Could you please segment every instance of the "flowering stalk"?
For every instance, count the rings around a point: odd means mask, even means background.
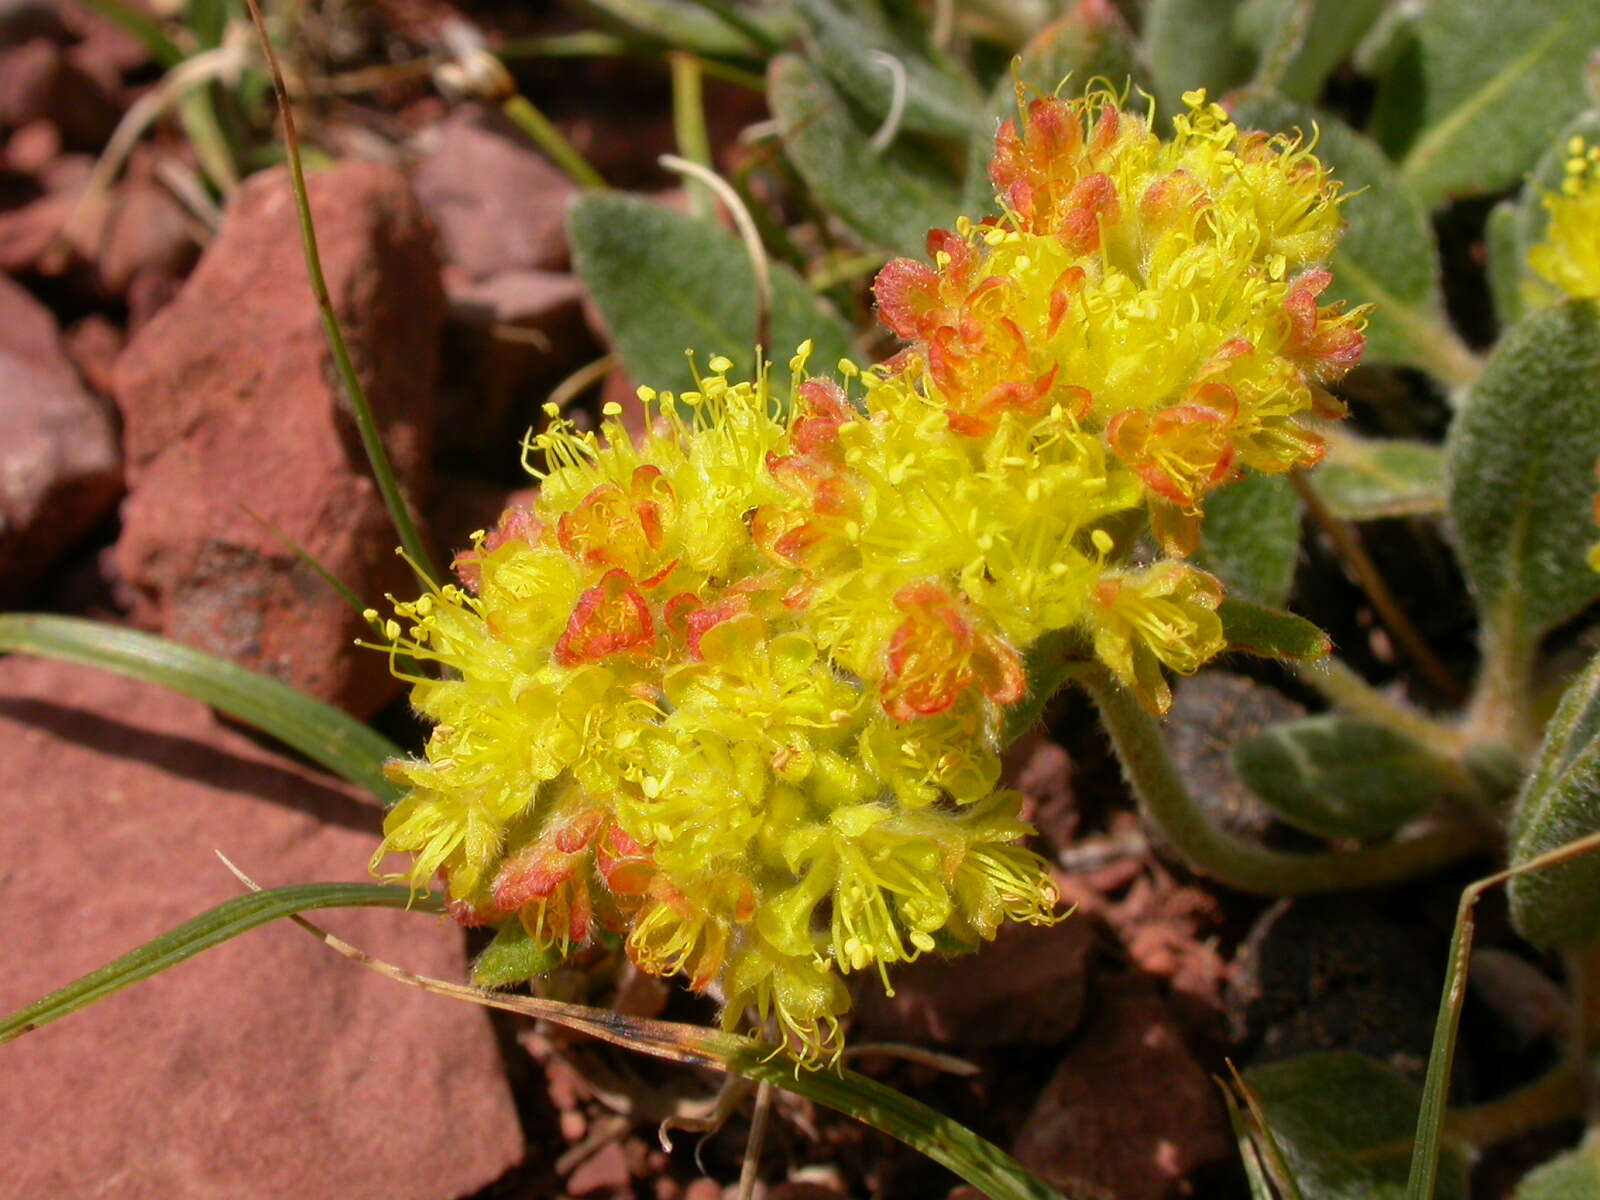
[[[1355,850],[1323,853],[1280,852],[1240,839],[1216,827],[1188,792],[1157,723],[1097,664],[1084,664],[1072,677],[1094,699],[1147,825],[1160,833],[1191,865],[1219,883],[1248,893],[1278,896],[1320,894],[1375,886],[1409,879],[1484,849],[1492,840],[1492,829],[1457,819],[1404,839]]]
[[[446,679],[411,678],[415,707],[435,725],[424,758],[390,764],[410,794],[390,815],[375,866],[391,851],[410,853],[412,883],[444,882],[454,916],[561,955],[610,928],[642,969],[721,991],[725,1024],[772,1018],[801,1062],[837,1054],[848,972],[877,973],[926,953],[970,950],[1008,920],[1051,922],[1057,899],[1045,862],[1021,846],[1020,796],[996,789],[1004,713],[1028,693],[1024,654],[1045,635],[1067,633],[1118,679],[1117,694],[1155,714],[1171,704],[1165,668],[1190,674],[1223,649],[1220,582],[1182,560],[1197,539],[1205,495],[1249,470],[1281,473],[1317,462],[1322,443],[1299,419],[1339,411],[1326,388],[1360,357],[1362,313],[1317,304],[1340,225],[1337,186],[1300,140],[1243,133],[1196,92],[1167,144],[1102,92],[1075,102],[1037,99],[1000,128],[992,173],[1004,216],[929,235],[930,263],[890,262],[874,285],[883,322],[908,342],[901,354],[865,370],[841,361],[837,379],[811,374],[808,345],[793,358],[786,405],[765,368],[739,382],[723,357],[683,396],[640,390],[649,432],[635,444],[609,404],[599,433],[581,433],[557,418],[524,448],[542,489],[532,510],[512,509],[455,562],[459,581],[398,605],[383,629],[390,650],[447,666]]]

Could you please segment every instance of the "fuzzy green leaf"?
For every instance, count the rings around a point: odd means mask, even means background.
[[[784,42],[795,34],[795,24],[785,4],[758,3],[741,5],[742,15],[761,35],[755,40],[704,7],[687,0],[585,0],[585,4],[621,27],[671,47],[714,58],[749,58],[759,56],[767,45]]]
[[[1308,103],[1317,98],[1326,79],[1371,29],[1385,9],[1386,0],[1315,0],[1300,44],[1282,67],[1276,89],[1290,98]],[[1239,40],[1253,47],[1264,68],[1269,63],[1275,42],[1294,19],[1299,0],[1247,0],[1235,18]]]
[[[975,82],[953,62],[935,64],[914,41],[889,24],[871,4],[823,0],[794,0],[814,43],[810,59],[879,122],[890,113],[895,89],[895,74],[880,56],[892,57],[904,72],[904,100],[900,123],[905,130],[966,141],[983,118],[983,98]]]
[[[869,244],[904,254],[921,255],[929,229],[950,226],[961,211],[960,190],[949,167],[918,144],[902,136],[880,154],[869,147],[875,124],[799,56],[783,55],[773,61],[768,78],[768,101],[783,136],[785,152],[805,182],[824,204]],[[831,366],[834,359],[817,359]]]
[[[1323,300],[1343,299],[1351,304],[1373,303],[1368,319],[1365,362],[1415,365],[1455,377],[1466,368],[1452,360],[1463,357],[1444,313],[1435,236],[1425,208],[1401,181],[1392,163],[1375,143],[1333,116],[1281,97],[1249,90],[1234,105],[1234,119],[1244,126],[1286,133],[1300,131],[1308,138],[1317,135],[1316,154],[1333,169],[1349,197],[1341,209],[1348,225],[1329,266],[1335,278]]]
[[[1522,237],[1520,205],[1514,198],[1496,203],[1486,219],[1484,235],[1488,284],[1495,313],[1501,329],[1509,328],[1524,316],[1530,307],[1524,289],[1530,273],[1526,260]]]
[[[1530,314],[1504,337],[1455,417],[1447,449],[1448,504],[1459,558],[1488,632],[1515,647],[1530,648],[1541,634],[1600,597],[1600,576],[1585,563],[1586,550],[1593,539],[1594,466],[1600,451],[1600,307],[1570,302]]]
[[[1444,459],[1442,448],[1422,441],[1368,439],[1343,431],[1328,436],[1328,453],[1312,478],[1318,493],[1337,516],[1356,521],[1434,514],[1445,508]]]
[[[0,614],[0,652],[28,653],[92,666],[162,686],[203,702],[280,741],[343,778],[364,788],[387,807],[398,801],[405,791],[382,775],[385,761],[404,756],[398,746],[349,714],[310,697],[269,676],[243,668],[226,660],[153,635],[79,618],[29,614]]]
[[[1509,859],[1516,867],[1600,829],[1600,659],[1598,655],[1570,686],[1545,730],[1543,745],[1515,805]],[[1577,948],[1600,939],[1600,855],[1592,854],[1552,867],[1515,876],[1508,885],[1513,922],[1526,939],[1542,947]]]
[[[544,975],[563,961],[563,955],[553,946],[539,947],[520,920],[512,920],[498,930],[489,944],[472,962],[470,975],[474,985],[491,988],[508,987]]]
[[[1230,651],[1283,660],[1310,661],[1324,657],[1332,650],[1332,644],[1326,634],[1310,621],[1296,615],[1239,599],[1229,598],[1220,605],[1218,613]]]
[[[1586,105],[1582,71],[1588,55],[1600,42],[1600,7],[1591,0],[1524,0],[1508,5],[1499,0],[1433,0],[1413,27],[1413,36],[1381,86],[1373,122],[1378,139],[1401,163],[1401,175],[1430,208],[1454,197],[1479,194],[1511,184],[1530,168],[1561,127]]]
[[[1239,743],[1233,750],[1233,764],[1240,777],[1288,823],[1324,837],[1374,839],[1389,833],[1423,812],[1440,796],[1463,790],[1463,773],[1399,732],[1374,722],[1338,715],[1320,715],[1275,725]]]
[[[0,1021],[0,1043],[12,1040],[261,925],[295,914],[327,908],[379,907],[410,909],[435,914],[443,910],[437,897],[398,886],[348,883],[312,883],[269,889],[237,896],[178,926]]]
[[[714,354],[726,355],[735,365],[733,376],[747,378],[753,369],[756,323],[754,275],[743,244],[730,232],[637,198],[607,192],[578,197],[568,219],[575,266],[605,320],[629,374],[639,383],[674,392],[694,387],[684,351],[694,349],[702,366]],[[830,368],[840,358],[854,354],[849,329],[832,310],[822,305],[793,270],[773,262],[770,359],[782,364],[807,337],[815,342],[814,362]]]
[[[1531,1171],[1520,1181],[1513,1200],[1596,1200],[1600,1195],[1600,1135],[1590,1134],[1579,1147],[1548,1161]]]
[[[1183,111],[1181,97],[1185,91],[1205,86],[1215,98],[1247,80],[1253,64],[1253,52],[1238,36],[1234,21],[1245,0],[1151,0],[1145,11],[1142,43],[1154,75],[1158,112],[1169,114]]]
[[[1245,1071],[1245,1083],[1254,1092],[1305,1200],[1399,1200],[1405,1193],[1413,1133],[1419,1109],[1420,1091],[1384,1064],[1353,1052],[1312,1053]],[[1465,1200],[1467,1193],[1467,1164],[1458,1151],[1445,1153],[1434,1200]]]
[[[1221,578],[1230,596],[1275,608],[1285,604],[1292,586],[1300,540],[1300,508],[1293,489],[1286,478],[1252,473],[1243,479],[1207,496],[1201,541],[1196,556],[1199,565]]]

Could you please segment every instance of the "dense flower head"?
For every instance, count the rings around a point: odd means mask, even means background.
[[[1582,137],[1575,136],[1567,143],[1563,182],[1558,192],[1546,192],[1542,198],[1549,217],[1544,240],[1529,251],[1529,264],[1538,276],[1567,296],[1588,299],[1600,298],[1600,146],[1588,146]]]
[[[1006,215],[930,236],[931,265],[891,262],[875,285],[883,319],[910,344],[890,362],[815,375],[802,345],[781,398],[766,367],[739,382],[721,357],[686,395],[640,390],[648,432],[633,440],[610,404],[598,432],[581,432],[557,416],[524,447],[539,499],[477,535],[453,565],[459,580],[398,605],[382,627],[397,664],[438,662],[442,677],[410,676],[416,709],[434,724],[424,756],[388,768],[411,791],[389,816],[379,854],[409,853],[414,886],[441,881],[458,921],[516,931],[560,955],[610,929],[640,968],[720,993],[726,1024],[771,1019],[796,1058],[810,1062],[836,1052],[846,973],[887,970],[927,952],[970,949],[1008,920],[1053,921],[1056,896],[1045,862],[1021,846],[1020,796],[997,788],[1005,716],[1028,692],[1027,654],[1053,633],[1109,666],[1155,712],[1171,703],[1164,670],[1192,673],[1224,648],[1218,581],[1173,554],[1190,546],[1204,495],[1249,468],[1277,472],[1314,461],[1321,446],[1296,418],[1332,407],[1323,390],[1361,350],[1360,315],[1317,304],[1338,225],[1335,185],[1299,141],[1240,133],[1198,95],[1166,145],[1102,94],[1078,102],[1038,101],[1000,130],[993,175]]]
[[[903,258],[887,266],[875,285],[883,321],[912,344],[891,366],[945,413],[952,431],[986,438],[1007,413],[1030,428],[1060,427],[1099,438],[1143,491],[1159,541],[1173,555],[1193,549],[1204,495],[1249,469],[1276,473],[1318,462],[1323,444],[1298,418],[1338,411],[1325,387],[1354,366],[1363,349],[1363,311],[1318,303],[1332,278],[1324,268],[1341,228],[1337,185],[1301,139],[1240,130],[1198,91],[1174,122],[1176,137],[1165,143],[1103,92],[1075,101],[1035,98],[1001,127],[990,173],[1004,212],[998,219],[929,235],[931,266]]]

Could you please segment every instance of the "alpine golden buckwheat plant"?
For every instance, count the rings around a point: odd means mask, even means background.
[[[1363,312],[1318,304],[1341,223],[1337,185],[1301,140],[1240,131],[1202,92],[1190,93],[1167,142],[1103,91],[1079,100],[1037,99],[999,129],[991,175],[1004,216],[929,235],[931,265],[897,259],[877,276],[880,319],[908,344],[888,362],[812,375],[807,344],[791,361],[787,404],[763,366],[752,381],[731,381],[723,358],[684,395],[640,389],[650,428],[635,445],[612,405],[597,436],[553,420],[525,446],[541,491],[532,510],[512,509],[453,564],[459,581],[398,605],[382,628],[396,652],[446,667],[441,679],[412,677],[414,706],[435,725],[424,757],[391,765],[411,793],[389,814],[379,855],[409,853],[412,886],[442,882],[457,920],[533,941],[551,960],[611,929],[641,969],[719,993],[726,1025],[772,1017],[799,1061],[836,1056],[847,972],[887,969],[925,953],[969,950],[1007,921],[1055,921],[1057,896],[1043,859],[1021,847],[1020,795],[997,789],[1001,716],[1027,690],[1024,656],[1043,635],[1070,630],[1156,714],[1171,703],[1162,668],[1190,674],[1223,649],[1219,581],[1183,560],[1195,544],[1206,493],[1249,470],[1278,473],[1317,462],[1323,445],[1302,419],[1338,413],[1325,388],[1361,357]]]
[[[1054,1082],[982,1116],[1029,1164],[841,1059],[853,994],[894,987],[901,963],[973,951],[1010,922],[1046,925],[1067,918],[1055,881],[1099,850],[1042,839],[1056,863],[1029,849],[1023,797],[1002,787],[1001,753],[1068,683],[1085,694],[1048,732],[1087,767],[1082,796],[1138,809],[1141,871],[1168,858],[1225,913],[1218,953],[1285,975],[1318,958],[1283,931],[1322,899],[1341,940],[1372,927],[1329,896],[1406,884],[1377,905],[1443,950],[1442,902],[1459,896],[1425,1076],[1406,1021],[1371,1042],[1284,1055],[1260,1014],[1191,1048],[1204,1065],[1241,1060],[1225,1094],[1239,1155],[1231,1190],[1258,1200],[1452,1199],[1514,1186],[1517,1200],[1597,1193],[1600,1096],[1600,573],[1594,470],[1600,444],[1600,7],[1591,0],[1080,0],[617,2],[584,3],[613,27],[513,38],[463,29],[375,72],[308,60],[276,83],[312,292],[379,492],[424,589],[364,615],[428,729],[420,751],[241,665],[147,634],[56,614],[0,614],[0,649],[91,663],[185,692],[301,751],[389,807],[371,871],[392,882],[290,884],[232,897],[0,1020],[3,1045],[259,924],[327,907],[403,907],[479,930],[472,989],[344,952],[411,984],[762,1084],[740,1184],[751,1195],[772,1087],[833,1107],[903,1141],[996,1200],[1126,1193],[1061,1119]],[[393,72],[499,109],[581,188],[566,212],[573,273],[608,330],[607,354],[561,383],[521,449],[537,498],[472,536],[445,583],[392,465],[323,277],[293,123]],[[670,94],[684,211],[612,188],[566,135],[551,78],[590,78],[575,55],[653,62]],[[618,947],[643,973],[682,979],[721,1007],[723,1031],[492,990],[573,961],[602,981]],[[258,89],[221,80],[183,93],[185,126],[230,153],[233,132],[268,128]],[[1481,933],[1502,956],[1482,982],[1484,1037],[1456,1071],[1478,896],[1504,884],[1504,914]],[[1144,1126],[1127,1139],[1173,1188],[1228,1189],[1183,1130]],[[1037,1054],[1065,1079],[1105,1090],[1100,1030],[1129,1035],[1127,1013],[1103,1013]],[[107,1],[92,6],[186,69],[217,53],[199,32]],[[564,401],[618,366],[642,383],[637,400],[564,416]],[[1260,802],[1267,833],[1222,821],[1201,791],[1226,778]],[[1169,737],[1172,686],[1229,652],[1258,664],[1186,699]],[[865,1195],[928,1194],[923,1173],[857,1175],[847,1153],[840,1178]],[[1377,995],[1409,996],[1416,972],[1388,945],[1372,948]],[[724,85],[751,103],[737,147],[707,117]],[[1540,998],[1538,1016],[1493,1014],[1497,978]],[[611,97],[593,128],[623,131],[643,93]],[[990,1096],[1029,1075],[997,1054]],[[1116,1068],[1182,1072],[1181,1051]],[[1164,975],[1120,925],[1135,972]],[[1115,1096],[1086,1125],[1111,1128],[1129,1103]],[[794,1160],[837,1155],[844,1143],[824,1135]],[[998,978],[978,984],[985,1005],[1012,1002]],[[1285,698],[1310,707],[1257,727]]]

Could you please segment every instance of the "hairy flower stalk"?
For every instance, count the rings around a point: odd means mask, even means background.
[[[1005,215],[929,235],[931,264],[891,262],[875,284],[883,321],[909,344],[890,362],[813,377],[802,346],[783,403],[765,370],[738,382],[720,357],[688,395],[641,393],[650,431],[635,444],[610,405],[598,436],[553,420],[526,448],[541,491],[532,510],[511,510],[455,562],[459,582],[398,605],[385,637],[398,652],[450,668],[441,679],[413,678],[415,707],[435,725],[423,758],[390,764],[411,793],[389,816],[379,854],[410,853],[413,884],[444,883],[457,920],[509,930],[558,955],[611,929],[641,969],[721,991],[725,1024],[771,1019],[801,1062],[836,1054],[848,972],[877,973],[925,953],[970,950],[1008,920],[1050,922],[1058,899],[1043,860],[1021,847],[1020,796],[996,789],[1003,713],[1026,694],[1025,652],[1045,634],[1070,630],[1155,712],[1171,702],[1164,669],[1191,673],[1222,649],[1219,582],[1180,559],[1194,544],[1205,495],[1249,469],[1279,472],[1316,462],[1322,445],[1297,418],[1336,411],[1324,388],[1360,357],[1361,315],[1317,303],[1339,227],[1336,186],[1300,141],[1240,132],[1198,93],[1165,145],[1104,93],[1078,101],[1038,100],[1000,129],[992,174]]]

